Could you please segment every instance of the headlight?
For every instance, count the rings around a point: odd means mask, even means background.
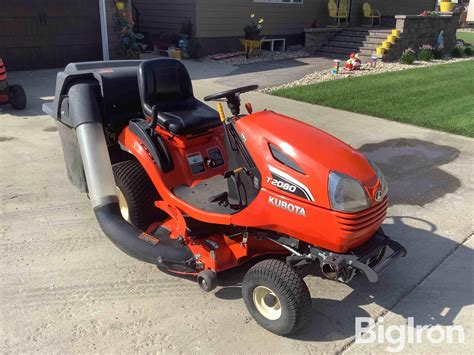
[[[384,176],[382,172],[378,166],[372,161],[368,159],[369,162],[373,169],[376,173],[381,184],[382,196],[383,199],[387,194],[388,192],[388,185]]]
[[[356,180],[346,175],[332,171],[329,175],[328,188],[329,196],[332,209],[337,211],[346,212],[357,212],[367,208],[370,206],[370,200],[361,184]]]

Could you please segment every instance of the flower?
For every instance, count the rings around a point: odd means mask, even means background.
[[[261,24],[264,22],[264,19],[262,18],[261,17],[258,23]]]
[[[433,47],[431,45],[427,44],[422,46],[418,49],[423,50],[427,50],[432,51],[433,49]]]
[[[252,20],[255,16],[255,14],[251,14],[250,17]]]

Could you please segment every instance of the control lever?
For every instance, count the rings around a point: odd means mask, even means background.
[[[157,125],[158,113],[158,108],[155,104],[152,108],[151,121],[150,119],[149,127],[151,130],[152,128],[153,132]]]
[[[227,171],[224,174],[224,178],[226,178],[226,179],[236,175],[237,174],[242,171],[246,172],[248,175],[248,171],[244,167],[240,167],[233,170]]]
[[[251,114],[253,113],[253,108],[250,102],[247,102],[245,105],[245,107],[248,113]]]

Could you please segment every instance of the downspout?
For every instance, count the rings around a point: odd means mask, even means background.
[[[109,48],[108,35],[107,26],[106,5],[106,0],[99,0],[100,21],[101,27],[102,46],[103,60],[105,61],[109,60]]]

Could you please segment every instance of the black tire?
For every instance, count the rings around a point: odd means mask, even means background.
[[[271,332],[280,335],[287,335],[298,331],[308,322],[311,316],[311,307],[312,305],[310,293],[304,281],[291,266],[281,261],[273,259],[269,259],[261,262],[252,267],[247,273],[244,278],[242,286],[242,295],[247,308],[249,312],[260,325]],[[276,319],[270,319],[259,311],[254,296],[258,298],[258,294],[266,289],[273,293],[262,298],[268,307],[268,302],[276,304],[276,308],[281,309],[280,316]]]
[[[27,101],[26,94],[22,86],[18,85],[13,85],[9,86],[9,100],[12,107],[13,108],[17,110],[22,110],[26,108]]]
[[[216,273],[211,270],[207,269],[200,272],[197,277],[197,281],[199,286],[202,290],[206,292],[210,292],[216,288],[217,284],[217,277]]]
[[[113,164],[113,171],[116,183],[123,195],[127,203],[129,216],[128,221],[139,228],[146,229],[150,224],[163,218],[158,209],[155,207],[154,202],[161,199],[156,189],[140,162],[133,160]]]

